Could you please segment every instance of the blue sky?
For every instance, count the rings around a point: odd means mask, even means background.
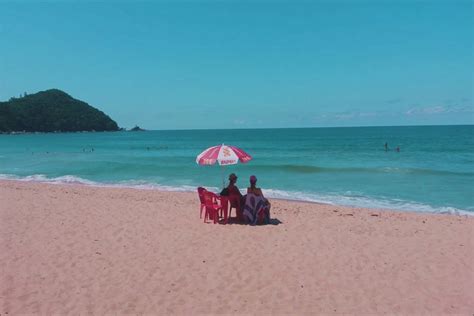
[[[25,92],[31,93],[51,88],[58,88],[106,112],[123,127],[132,127],[136,124],[149,129],[239,128],[448,124],[474,124],[473,78],[474,60],[473,47],[474,11],[472,1],[313,1],[297,2],[255,1],[102,2],[60,1],[40,2],[0,0],[0,101]]]

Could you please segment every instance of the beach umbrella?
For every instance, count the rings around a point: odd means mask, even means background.
[[[197,156],[196,163],[200,165],[212,165],[217,162],[221,167],[227,165],[237,164],[238,162],[245,163],[252,159],[252,157],[240,148],[233,146],[227,145],[221,144],[223,145],[214,146],[207,149]],[[223,168],[221,168],[222,174],[222,179],[223,177]],[[223,186],[225,185],[223,179]]]

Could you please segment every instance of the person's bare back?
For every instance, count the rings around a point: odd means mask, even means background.
[[[251,193],[258,196],[263,196],[263,194],[260,188],[254,187],[248,187],[247,190],[248,195],[250,193]]]

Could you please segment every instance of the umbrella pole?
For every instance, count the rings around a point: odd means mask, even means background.
[[[223,167],[224,166],[220,165],[221,172],[222,182],[222,186],[223,190],[225,188],[224,173]]]

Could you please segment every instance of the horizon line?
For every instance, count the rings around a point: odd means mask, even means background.
[[[363,126],[365,125],[359,126],[316,126],[294,127],[261,127],[229,128],[193,128],[171,129],[145,129],[145,131],[187,131],[210,130],[252,130],[275,129],[311,129],[322,128],[320,129],[327,128],[363,128],[386,127],[428,127],[451,126],[474,126],[474,122],[470,124],[430,124],[422,125],[424,124],[416,125],[369,125]]]

